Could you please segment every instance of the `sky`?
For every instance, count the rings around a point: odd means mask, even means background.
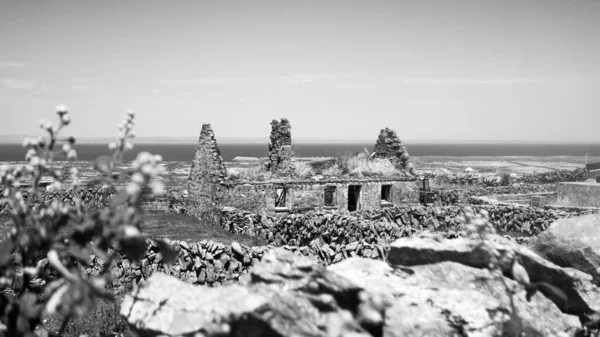
[[[0,135],[40,135],[39,120],[55,118],[54,108],[61,103],[70,107],[73,119],[68,133],[80,137],[104,137],[116,135],[116,127],[128,108],[137,112],[136,134],[143,137],[197,137],[203,123],[211,123],[217,138],[269,137],[271,120],[286,117],[291,121],[293,138],[375,140],[381,128],[394,128],[402,140],[491,141],[555,141],[600,142],[600,0],[368,0],[301,0],[133,1],[1,0],[0,13]]]

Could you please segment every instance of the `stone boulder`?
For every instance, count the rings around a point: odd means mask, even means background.
[[[562,268],[546,260],[527,248],[495,235],[490,242],[499,253],[500,266],[505,275],[512,276],[512,257],[518,257],[526,270],[532,283],[545,283],[557,288],[566,296],[558,295],[550,289],[542,287],[538,290],[553,301],[562,312],[577,316],[584,320],[595,313],[600,303],[590,301],[591,297],[583,296],[580,292],[581,282]],[[488,267],[492,259],[491,254],[486,250],[481,248],[480,244],[476,241],[465,238],[449,239],[417,238],[400,238],[390,245],[387,257],[390,264],[398,266],[414,266],[447,262],[454,262],[480,269]]]
[[[587,273],[593,277],[593,281],[596,285],[600,285],[600,256],[589,246],[579,239],[565,237],[561,237],[550,231],[546,231],[539,235],[532,244],[532,248],[536,253],[559,266],[571,268]]]
[[[598,254],[600,254],[600,214],[590,214],[574,217],[570,217],[559,219],[554,222],[548,227],[547,231],[563,239],[572,240],[578,240],[590,247]]]
[[[384,336],[503,336],[511,317],[512,307],[506,288],[498,276],[494,276],[486,269],[479,269],[453,262],[445,262],[415,266],[408,268],[396,269],[382,261],[357,258],[351,258],[327,268],[352,280],[372,294],[383,296],[386,306],[385,317]],[[527,336],[556,335],[572,326],[579,326],[579,321],[573,316],[563,314],[553,303],[541,294],[534,295],[529,303],[525,298],[525,289],[511,280],[505,280],[509,290],[515,293],[513,298],[522,331],[527,332]]]
[[[175,278],[157,273],[152,276],[124,299],[121,309],[121,313],[133,329],[142,336],[166,335],[171,336],[200,334],[198,336],[382,336],[383,318],[383,307],[380,300],[366,292],[352,281],[327,270],[313,260],[293,254],[283,249],[274,249],[263,257],[262,263],[253,268],[247,279],[240,284],[213,288],[208,288],[189,285]]]
[[[191,285],[157,272],[124,298],[120,313],[139,336],[472,336],[500,336],[516,326],[528,336],[558,335],[570,327],[579,325],[575,317],[564,314],[544,296],[537,294],[528,303],[523,287],[510,280],[492,274],[487,270],[449,261],[408,267],[394,267],[383,261],[359,258],[350,258],[340,263],[325,267],[314,260],[299,256],[283,249],[274,249],[265,255],[240,284],[211,288]],[[507,289],[515,293],[512,302],[507,294]],[[513,311],[518,313],[518,319],[512,316]]]

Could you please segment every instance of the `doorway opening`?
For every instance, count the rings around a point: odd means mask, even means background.
[[[359,209],[359,205],[360,197],[361,186],[359,185],[350,185],[348,188],[348,210],[351,211],[355,211]]]

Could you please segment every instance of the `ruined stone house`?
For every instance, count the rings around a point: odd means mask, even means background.
[[[401,171],[391,177],[381,176],[360,177],[344,176],[326,177],[319,175],[311,177],[298,177],[294,171],[294,154],[289,121],[283,119],[271,122],[272,128],[269,146],[269,157],[265,169],[271,173],[269,180],[236,180],[229,177],[213,132],[209,124],[203,125],[190,171],[189,182],[189,198],[188,208],[191,214],[209,221],[215,221],[221,207],[231,206],[257,212],[265,212],[273,214],[307,210],[319,210],[335,212],[353,211],[389,207],[398,204],[418,202],[418,193],[415,176]],[[375,147],[381,151],[380,156],[386,156],[393,159],[398,166],[406,167],[408,155],[404,146],[398,146],[397,136],[392,142],[393,147],[398,147],[400,154],[381,145]]]

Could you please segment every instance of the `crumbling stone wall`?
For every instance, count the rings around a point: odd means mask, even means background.
[[[309,181],[292,181],[285,183],[248,183],[237,185],[224,185],[224,195],[220,204],[258,213],[265,212],[273,213],[275,206],[276,188],[287,188],[286,207],[291,211],[322,210],[345,212],[348,208],[348,189],[350,185],[358,185],[362,186],[360,193],[360,210],[381,208],[381,189],[383,185],[392,185],[392,204],[411,204],[418,203],[418,190],[415,185],[414,181],[383,180],[345,180]],[[325,189],[330,186],[335,187],[334,204],[330,206],[325,206]]]
[[[220,200],[222,196],[222,188],[220,184],[227,175],[227,171],[223,161],[222,156],[210,124],[203,124],[195,154],[192,163],[188,180],[188,187],[189,197],[188,212],[192,215],[202,220],[215,224],[219,222],[220,212]]]
[[[375,157],[380,158],[386,158],[392,160],[396,164],[398,168],[403,170],[412,168],[410,167],[409,162],[410,157],[406,148],[398,137],[395,131],[389,128],[383,128],[380,132],[373,151],[376,152]]]
[[[294,172],[293,162],[294,154],[292,146],[291,131],[291,126],[289,122],[286,118],[282,118],[281,121],[273,120],[271,123],[272,130],[271,131],[269,147],[269,158],[268,169],[273,173],[279,175],[292,175]]]

